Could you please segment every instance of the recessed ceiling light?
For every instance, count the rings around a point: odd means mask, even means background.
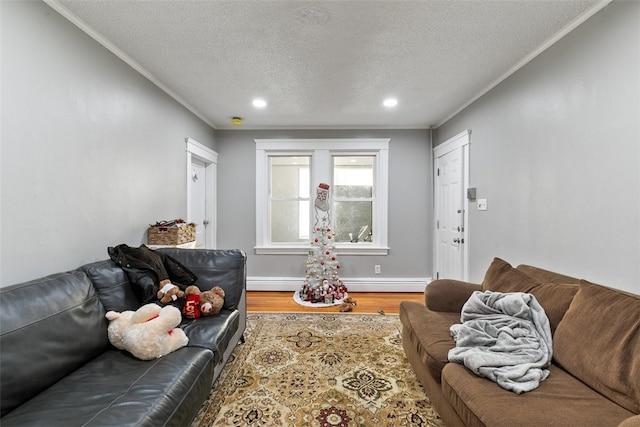
[[[393,98],[388,98],[384,100],[383,105],[386,107],[395,107],[398,103],[397,99]]]
[[[265,100],[261,99],[254,99],[252,103],[254,107],[261,108],[267,107],[266,106],[267,104]]]

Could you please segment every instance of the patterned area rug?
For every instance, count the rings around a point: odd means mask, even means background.
[[[430,403],[404,355],[400,340],[400,323],[397,315],[324,313],[261,313],[253,312],[248,314],[246,343],[238,345],[191,427],[220,426],[320,426],[443,426],[442,422]]]

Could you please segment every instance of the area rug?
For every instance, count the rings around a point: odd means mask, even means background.
[[[397,315],[338,313],[266,313],[250,312],[245,336],[246,343],[238,345],[191,427],[226,426],[290,426],[294,427],[365,426],[444,426],[430,403],[405,357],[401,344],[400,323]]]

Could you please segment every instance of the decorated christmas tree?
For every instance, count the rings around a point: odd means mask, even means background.
[[[315,205],[316,219],[311,240],[311,246],[306,263],[305,280],[297,294],[295,299],[306,303],[330,305],[339,304],[347,295],[347,289],[338,274],[340,267],[335,250],[335,233],[331,230],[330,210],[329,185],[321,183],[318,187]]]

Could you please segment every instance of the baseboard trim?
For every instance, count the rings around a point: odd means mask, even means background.
[[[432,278],[341,278],[350,292],[423,292],[427,284],[431,282]],[[299,289],[303,282],[300,277],[247,277],[247,291],[295,291]]]

